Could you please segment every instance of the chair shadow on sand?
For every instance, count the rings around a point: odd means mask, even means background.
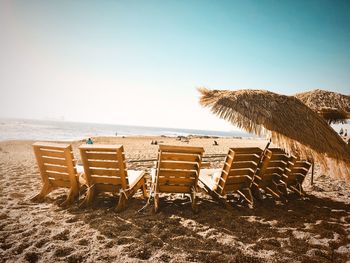
[[[168,262],[173,257],[177,258],[182,255],[179,260],[203,262],[272,262],[336,262],[345,262],[350,259],[350,237],[349,233],[350,219],[350,208],[348,204],[310,195],[304,200],[293,199],[286,204],[279,203],[275,204],[273,200],[269,198],[264,199],[253,209],[233,203],[232,209],[227,209],[209,197],[201,194],[198,204],[200,209],[198,214],[194,214],[191,210],[190,198],[178,196],[161,196],[162,210],[157,214],[152,214],[150,206],[142,213],[135,212],[144,205],[145,201],[141,201],[138,195],[130,201],[127,209],[121,213],[115,213],[113,209],[116,203],[116,198],[98,198],[92,208],[82,209],[75,207],[68,208],[68,212],[74,215],[76,220],[81,220],[100,232],[106,239],[106,247],[122,246],[122,253],[133,258],[163,262]]]

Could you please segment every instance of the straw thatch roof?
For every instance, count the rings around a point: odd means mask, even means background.
[[[328,161],[331,160],[330,164],[341,169],[333,172],[337,175],[343,176],[350,180],[350,148],[333,129],[329,126],[325,120],[293,96],[285,96],[262,90],[238,90],[234,91],[224,90],[210,90],[203,88],[198,88],[201,94],[200,105],[211,108],[212,112],[222,118],[251,133],[268,136],[271,138],[272,142],[284,149],[288,152],[296,154],[304,158],[309,158],[313,159],[321,164],[323,168],[329,167]]]
[[[334,92],[317,89],[312,91],[295,94],[295,96],[299,99],[309,107],[318,113],[326,119],[330,123],[344,123],[348,119],[350,119],[350,96],[349,96]]]

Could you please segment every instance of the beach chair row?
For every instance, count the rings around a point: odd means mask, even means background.
[[[202,159],[204,151],[202,147],[159,145],[156,167],[151,170],[151,188],[149,192],[153,195],[155,213],[159,208],[159,193],[177,193],[190,194],[192,209],[197,212],[196,197],[199,186],[214,198],[226,203],[226,195],[237,192],[248,204],[254,205],[254,198],[261,198],[262,191],[278,199],[285,198],[290,190],[301,196],[305,195],[301,185],[312,163],[287,154],[283,150],[276,148],[262,150],[256,147],[230,148],[225,158],[223,169],[204,169],[202,163]],[[80,206],[89,206],[99,192],[109,192],[119,195],[117,211],[124,210],[127,200],[133,196],[138,190],[142,191],[144,198],[148,196],[146,185],[145,171],[127,170],[123,145],[83,145],[79,147],[82,162],[82,166],[76,165],[71,144],[46,143],[36,142],[33,146],[43,184],[42,189],[32,200],[41,201],[54,189],[64,187],[70,190],[63,205],[68,205],[74,202],[82,189],[86,189],[86,195]]]

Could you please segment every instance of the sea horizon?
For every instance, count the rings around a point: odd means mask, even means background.
[[[99,123],[92,123],[61,120],[45,120],[18,118],[0,118],[0,141],[13,140],[44,140],[67,141],[82,140],[90,137],[103,136],[177,136],[183,136],[196,135],[205,136],[228,137],[256,138],[258,136],[242,131],[233,130],[231,131],[205,130],[199,129],[176,128],[166,127],[161,127],[134,125],[113,124]]]

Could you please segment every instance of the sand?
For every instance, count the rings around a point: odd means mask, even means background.
[[[43,203],[33,203],[28,199],[40,190],[41,183],[31,147],[32,141],[6,141],[0,143],[0,262],[192,262],[346,262],[350,260],[350,185],[340,180],[331,178],[329,174],[323,175],[316,169],[315,184],[311,187],[309,174],[304,185],[308,198],[298,199],[292,196],[287,204],[276,202],[268,197],[258,203],[254,209],[238,203],[234,196],[231,209],[227,209],[214,201],[204,193],[199,194],[199,214],[192,214],[189,198],[178,195],[162,195],[161,200],[161,208],[159,214],[152,214],[152,206],[148,207],[141,213],[137,212],[145,203],[140,194],[128,201],[126,210],[120,213],[115,212],[116,198],[111,196],[100,196],[91,208],[79,209],[76,204],[66,209],[59,206],[68,191],[61,189],[50,194]],[[95,142],[124,144],[127,160],[155,159],[158,145],[151,145],[151,140],[168,144],[205,146],[206,154],[225,154],[230,146],[257,146],[264,147],[266,140],[215,139],[220,146],[213,146],[213,138],[190,138],[188,142],[166,137],[115,137],[113,138],[94,138]],[[129,162],[128,168],[148,170],[153,166],[153,162]],[[75,157],[79,158],[77,146],[83,142],[73,142]],[[213,159],[212,166],[220,167],[222,158]]]

